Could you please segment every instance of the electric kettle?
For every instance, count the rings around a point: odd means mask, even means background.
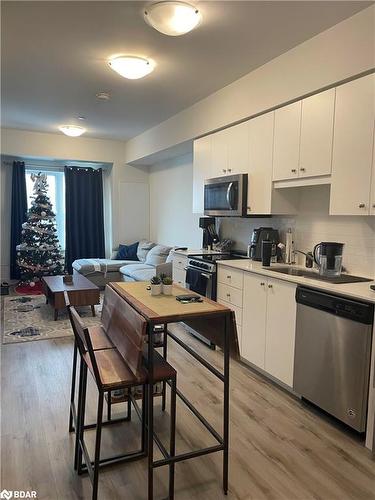
[[[313,252],[314,260],[317,265],[319,269],[319,274],[322,276],[331,277],[340,276],[342,267],[342,258],[343,248],[344,244],[336,242],[322,242],[314,246]]]

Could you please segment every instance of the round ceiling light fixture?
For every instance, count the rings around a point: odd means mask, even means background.
[[[139,79],[144,77],[149,74],[153,71],[155,67],[155,63],[151,60],[136,56],[118,56],[111,58],[108,62],[109,66],[116,72],[125,78],[130,79]]]
[[[144,18],[146,22],[159,32],[169,36],[179,36],[189,32],[196,28],[201,21],[202,17],[199,11],[195,6],[188,3],[177,1],[167,1],[169,0],[153,3],[144,10]]]
[[[82,127],[73,125],[64,125],[59,127],[59,130],[65,134],[66,135],[72,137],[78,137],[82,135],[82,134],[86,132],[86,129]]]

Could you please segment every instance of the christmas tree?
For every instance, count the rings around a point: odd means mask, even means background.
[[[31,178],[34,183],[31,207],[28,211],[27,216],[27,220],[22,226],[22,235],[21,244],[16,247],[18,256],[17,261],[21,274],[21,281],[32,286],[39,281],[42,276],[62,274],[64,269],[62,254],[57,235],[55,214],[52,210],[52,205],[47,194],[47,175],[40,172],[37,174],[32,174]]]

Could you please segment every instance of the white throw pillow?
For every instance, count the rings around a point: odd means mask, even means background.
[[[169,254],[171,247],[169,247],[161,245],[156,245],[147,254],[145,263],[156,267],[157,265],[165,263]]]
[[[148,253],[156,244],[150,241],[145,240],[141,240],[139,243],[137,251],[137,256],[140,262],[144,263],[146,259],[146,257]]]

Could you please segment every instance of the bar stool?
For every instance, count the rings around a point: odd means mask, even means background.
[[[123,462],[132,461],[146,456],[146,390],[152,390],[148,385],[148,377],[144,359],[142,353],[146,336],[146,321],[129,305],[119,297],[118,304],[113,308],[111,318],[107,325],[107,334],[114,347],[113,349],[94,350],[89,331],[83,324],[75,308],[70,305],[66,295],[67,306],[78,348],[82,361],[82,377],[80,377],[77,420],[78,436],[78,473],[88,472],[93,485],[93,500],[97,500],[99,472],[100,466]],[[128,389],[130,398],[142,422],[141,449],[125,454],[109,458],[101,459],[100,454],[104,396],[109,391],[118,389]],[[84,440],[87,375],[88,370],[92,374],[98,390],[98,402],[96,428],[95,455],[92,462]],[[155,351],[154,372],[154,382],[169,381],[171,386],[171,399],[170,452],[172,457],[175,453],[176,380],[176,371]],[[134,386],[143,386],[142,405],[142,413],[130,391]],[[170,498],[174,497],[173,492],[174,467],[170,467]],[[112,289],[109,294],[117,294]]]

